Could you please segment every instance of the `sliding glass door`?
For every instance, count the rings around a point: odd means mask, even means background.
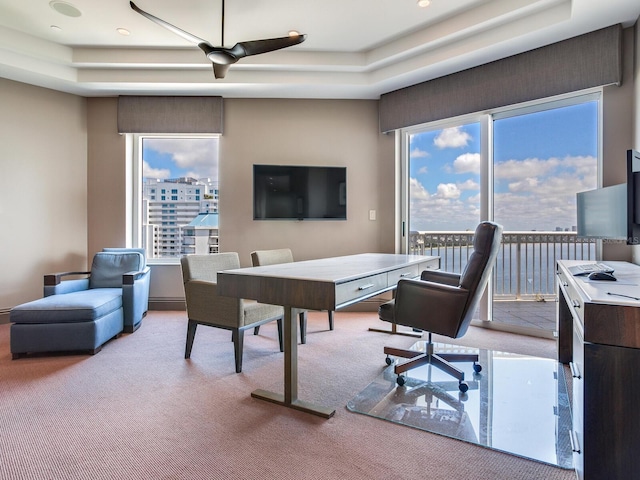
[[[479,221],[492,220],[502,224],[505,232],[503,245],[484,301],[476,314],[478,321],[500,323],[500,328],[551,337],[555,328],[554,289],[554,268],[556,260],[562,258],[596,258],[595,243],[576,237],[576,192],[597,188],[599,145],[599,93],[491,112],[453,122],[421,126],[406,130],[400,135],[404,173],[404,201],[403,218],[405,230],[403,248],[406,252],[440,255],[443,270],[461,272],[472,249],[472,234]]]
[[[555,330],[555,262],[561,258],[595,258],[595,242],[576,237],[576,193],[597,188],[598,152],[598,101],[594,100],[576,104],[562,105],[551,104],[494,115],[493,122],[493,219],[504,226],[503,254],[496,265],[493,298],[493,321],[503,324],[551,333]]]

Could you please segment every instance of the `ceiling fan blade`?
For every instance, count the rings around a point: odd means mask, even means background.
[[[220,79],[224,78],[230,66],[230,64],[219,64],[213,63],[213,65],[214,75],[216,79]]]
[[[306,39],[306,35],[300,35],[259,40],[240,42],[238,43],[228,51],[238,58],[265,53],[285,48],[302,43]]]
[[[189,33],[157,17],[141,9],[134,4],[134,2],[130,1],[130,5],[133,10],[157,24],[178,35],[185,39],[198,45],[202,44],[209,45],[207,41]]]

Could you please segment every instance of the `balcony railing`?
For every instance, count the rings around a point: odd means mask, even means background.
[[[596,255],[596,240],[579,238],[575,232],[537,232],[504,232],[500,251],[495,264],[493,286],[494,295],[506,300],[517,299],[541,300],[554,296],[555,265],[557,260],[568,259],[595,261]],[[409,252],[413,254],[432,255],[440,256],[442,270],[461,273],[473,249],[473,232],[429,231],[431,232],[410,232]]]

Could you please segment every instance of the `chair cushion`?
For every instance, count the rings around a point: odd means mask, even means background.
[[[145,266],[144,256],[138,252],[123,253],[121,252],[97,252],[93,259],[89,284],[89,289],[102,288],[113,288],[122,287],[122,275],[129,272],[136,272],[142,270]]]
[[[244,311],[244,326],[250,325],[257,322],[263,321],[270,318],[272,319],[284,316],[284,308],[281,306],[259,303],[252,300],[243,300],[242,304]]]
[[[114,247],[106,247],[101,251],[109,253],[127,253],[136,252],[141,254],[142,255],[145,262],[145,267],[146,265],[146,250],[143,248],[134,248]]]
[[[96,289],[49,296],[19,305],[13,308],[10,313],[10,322],[23,324],[64,323],[69,323],[91,321],[102,317],[122,307],[122,288],[106,288],[104,289]]]

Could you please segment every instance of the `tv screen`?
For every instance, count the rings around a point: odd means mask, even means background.
[[[600,239],[625,239],[627,232],[627,184],[621,184],[593,190],[577,193],[577,236],[582,237]]]
[[[254,220],[270,220],[285,219],[308,220],[346,220],[346,167],[311,166],[267,165],[254,165],[253,177],[254,215]]]

